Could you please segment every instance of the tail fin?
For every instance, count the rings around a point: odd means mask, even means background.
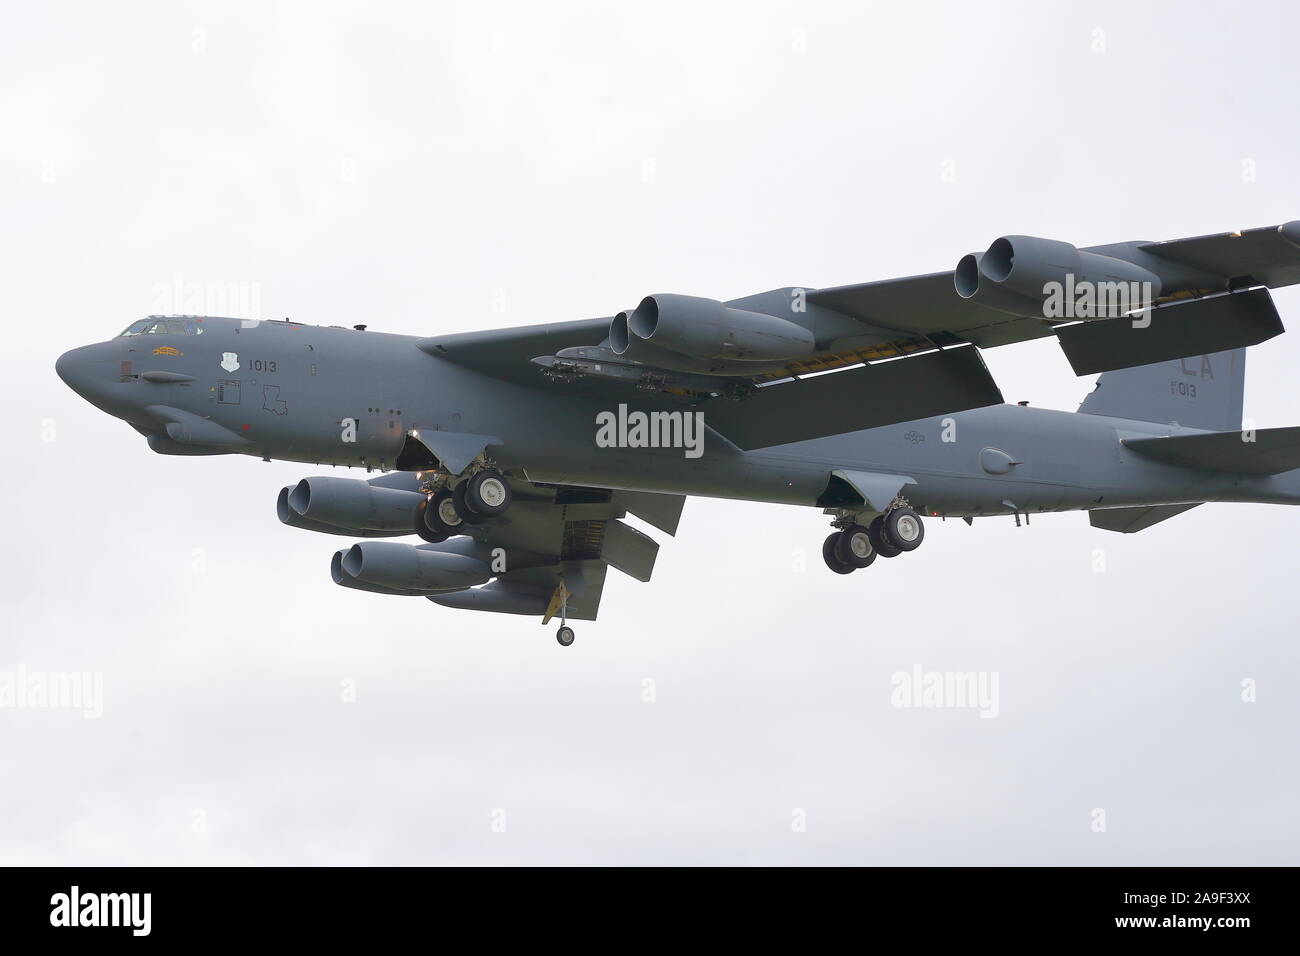
[[[1106,372],[1099,377],[1094,391],[1085,398],[1077,412],[1150,422],[1175,423],[1182,426],[1217,431],[1238,431],[1242,423],[1246,348]]]

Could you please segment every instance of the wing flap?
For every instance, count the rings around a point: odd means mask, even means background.
[[[601,557],[609,565],[642,582],[648,582],[651,578],[659,547],[658,543],[639,531],[617,520],[609,520],[605,525]]]
[[[671,536],[675,536],[678,528],[686,496],[643,492],[620,491],[613,494],[613,502],[629,513]]]
[[[1056,331],[1060,344],[1077,376],[1153,364],[1193,355],[1227,351],[1261,343],[1285,331],[1268,289],[1253,290],[1190,300],[1158,307],[1151,311],[1149,326],[1135,326],[1133,317],[1086,322],[1060,327]]]
[[[964,346],[763,387],[742,402],[715,400],[704,406],[704,423],[743,450],[748,450],[817,438],[1001,403],[1004,399],[974,346]]]

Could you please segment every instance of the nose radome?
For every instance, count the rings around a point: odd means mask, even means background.
[[[55,370],[59,377],[71,388],[78,390],[79,379],[78,370],[84,377],[85,355],[85,348],[81,347],[64,353],[56,360]]]
[[[76,348],[64,353],[56,360],[55,371],[70,388],[92,403],[99,404],[101,399],[110,398],[115,392],[117,351],[105,342]]]

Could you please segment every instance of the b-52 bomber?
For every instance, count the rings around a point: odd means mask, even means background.
[[[675,534],[686,496],[729,498],[820,508],[833,527],[821,550],[830,571],[846,574],[918,549],[929,517],[1015,516],[1082,509],[1097,528],[1134,533],[1209,501],[1300,503],[1300,428],[1241,429],[1245,350],[1284,331],[1268,289],[1300,283],[1300,220],[1281,225],[1163,242],[1133,241],[1085,248],[1029,236],[1004,236],[945,272],[828,288],[783,288],[728,301],[658,293],[610,317],[422,338],[341,327],[203,316],[150,316],[108,341],[73,349],[57,359],[57,373],[82,397],[142,433],[152,451],[169,455],[233,454],[366,469],[372,479],[312,476],[279,491],[278,518],[296,528],[363,539],[334,553],[330,570],[336,584],[377,594],[422,597],[446,607],[560,618],[559,644],[574,642],[569,620],[595,620],[608,566],[648,582],[659,544],[623,520],[629,513],[668,535]],[[1054,335],[1076,375],[1103,373],[1076,413],[1005,404],[980,351]],[[420,543],[378,540],[413,535]]]

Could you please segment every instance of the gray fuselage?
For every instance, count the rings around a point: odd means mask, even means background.
[[[194,321],[201,334],[140,334],[76,349],[59,358],[58,372],[80,395],[149,436],[154,450],[176,454],[237,453],[275,459],[380,470],[393,469],[411,433],[445,432],[495,436],[489,452],[500,468],[532,481],[826,507],[834,470],[907,476],[904,493],[914,508],[930,514],[972,516],[1211,501],[1300,502],[1300,472],[1261,477],[1202,471],[1161,464],[1123,447],[1120,439],[1195,433],[1177,426],[1005,404],[744,453],[707,429],[699,457],[688,457],[680,447],[601,447],[597,442],[597,416],[625,403],[630,409],[690,411],[631,392],[622,400],[544,379],[535,368],[522,369],[520,382],[490,377],[431,356],[418,348],[416,337],[279,322],[208,318]],[[166,436],[180,419],[185,430],[177,442]]]

